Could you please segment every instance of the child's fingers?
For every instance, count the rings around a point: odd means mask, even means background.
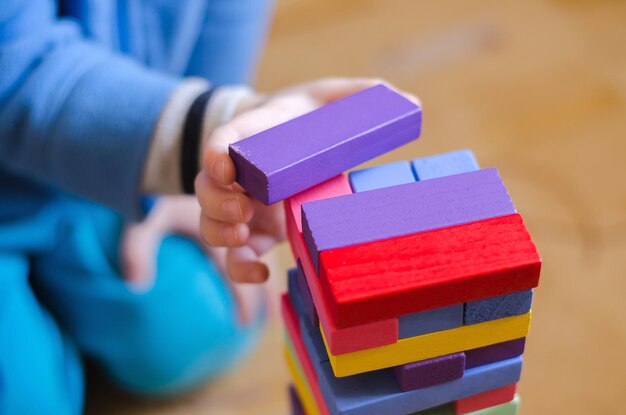
[[[254,207],[252,202],[249,197],[242,193],[225,187],[219,186],[202,171],[196,178],[196,192],[203,214],[217,221],[232,223],[247,223],[252,218],[254,211]]]
[[[266,281],[269,275],[269,270],[267,266],[261,262],[259,260],[257,255],[251,247],[247,246],[245,246],[238,248],[230,248],[227,255],[227,267],[228,273],[231,279],[236,282],[259,283]]]
[[[248,239],[250,231],[247,225],[239,223],[235,224],[231,224],[214,220],[203,214],[200,221],[200,229],[202,238],[207,244],[215,246],[238,247],[244,245]]]
[[[227,186],[233,184],[236,178],[236,171],[234,163],[228,154],[222,150],[210,147],[205,150],[203,157],[203,168],[212,179],[218,184],[222,186]]]

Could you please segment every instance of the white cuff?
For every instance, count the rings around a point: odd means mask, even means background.
[[[206,80],[199,78],[188,78],[182,82],[165,104],[155,128],[146,161],[141,187],[144,192],[150,194],[178,194],[182,193],[180,165],[182,137],[185,122],[189,109],[196,98],[210,88],[210,84]]]

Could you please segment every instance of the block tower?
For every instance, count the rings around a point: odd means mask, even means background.
[[[229,151],[237,167],[238,181],[251,194],[267,204],[284,199],[289,240],[297,266],[288,272],[288,293],[282,296],[282,313],[286,327],[285,356],[293,381],[290,391],[293,414],[322,415],[406,415],[517,414],[519,402],[515,387],[521,376],[523,348],[530,323],[533,288],[538,285],[541,263],[539,254],[496,169],[480,169],[471,151],[463,150],[345,173],[348,169],[417,138],[421,131],[421,109],[385,86],[375,86],[232,145]]]

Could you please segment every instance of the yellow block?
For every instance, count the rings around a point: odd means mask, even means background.
[[[322,330],[322,336],[335,377],[344,377],[385,368],[391,367],[473,349],[520,338],[526,336],[530,328],[531,312],[523,315],[499,319],[485,322],[398,340],[396,343],[350,353],[335,355],[330,353],[326,339]]]
[[[284,350],[285,357],[296,391],[302,402],[304,408],[307,415],[321,415],[307,381],[297,359],[294,355],[294,353],[289,344],[286,344]]]

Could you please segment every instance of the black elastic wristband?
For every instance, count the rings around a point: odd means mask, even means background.
[[[192,104],[186,117],[183,132],[180,165],[181,179],[183,191],[187,194],[194,194],[194,184],[195,178],[199,171],[199,161],[198,153],[200,150],[199,146],[201,139],[202,128],[205,110],[213,90],[208,90],[197,97]]]

